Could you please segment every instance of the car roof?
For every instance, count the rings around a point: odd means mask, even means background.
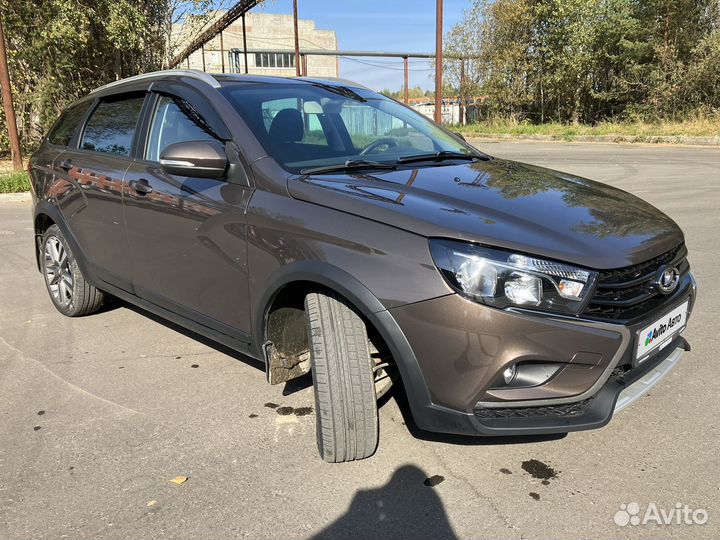
[[[238,74],[211,74],[215,79],[222,84],[237,82],[273,84],[293,84],[299,82],[318,83],[330,86],[345,87],[351,87],[363,89],[369,89],[362,84],[346,79],[331,77],[287,77],[264,75]]]
[[[287,77],[241,74],[212,74],[198,70],[186,69],[171,69],[151,72],[130,77],[109,83],[93,90],[90,95],[104,94],[109,91],[113,92],[122,91],[123,87],[146,81],[190,78],[203,82],[215,88],[219,88],[227,84],[240,83],[271,84],[291,84],[299,82],[316,83],[341,87],[341,86],[368,89],[362,85],[348,80],[336,78],[294,77]]]

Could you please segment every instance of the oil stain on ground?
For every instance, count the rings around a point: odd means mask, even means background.
[[[548,485],[550,479],[554,479],[558,477],[558,471],[557,471],[548,465],[536,459],[533,459],[522,462],[522,469],[528,473],[534,478],[543,480],[543,485]]]
[[[537,501],[540,500],[540,496],[538,493],[534,492],[530,492],[529,495],[532,498]]]
[[[302,407],[294,408],[290,406],[284,406],[282,407],[277,407],[276,410],[277,413],[282,416],[286,416],[294,414],[296,416],[306,416],[313,412],[313,407]]]
[[[508,475],[512,474],[512,471],[507,468],[500,468],[499,471],[504,474]]]

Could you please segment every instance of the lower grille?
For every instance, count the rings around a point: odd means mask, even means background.
[[[676,248],[650,260],[640,264],[618,269],[604,271],[600,272],[596,289],[594,294],[584,311],[584,315],[613,320],[622,319],[632,319],[654,309],[664,302],[667,297],[659,292],[655,286],[656,273],[663,265],[671,265],[677,267],[682,277],[690,270],[686,259],[687,253],[686,247],[682,244]]]
[[[590,404],[593,398],[592,397],[581,401],[573,403],[543,406],[492,408],[478,407],[473,410],[476,417],[484,419],[515,418],[546,417],[571,417],[580,415]]]

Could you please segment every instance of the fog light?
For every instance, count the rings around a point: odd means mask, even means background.
[[[517,388],[538,386],[546,383],[558,373],[566,364],[555,363],[525,362],[521,362],[510,365],[502,371],[502,384],[498,376],[495,388]]]
[[[504,381],[506,385],[508,385],[512,382],[515,377],[517,373],[517,366],[518,365],[514,364],[504,370],[503,375]]]

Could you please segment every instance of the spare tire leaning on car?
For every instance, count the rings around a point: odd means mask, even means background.
[[[308,294],[305,299],[305,311],[315,396],[317,441],[319,452],[325,461],[333,463],[351,461],[369,457],[375,452],[378,442],[378,416],[374,377],[366,327],[362,319],[344,298],[330,291],[321,291]]]

